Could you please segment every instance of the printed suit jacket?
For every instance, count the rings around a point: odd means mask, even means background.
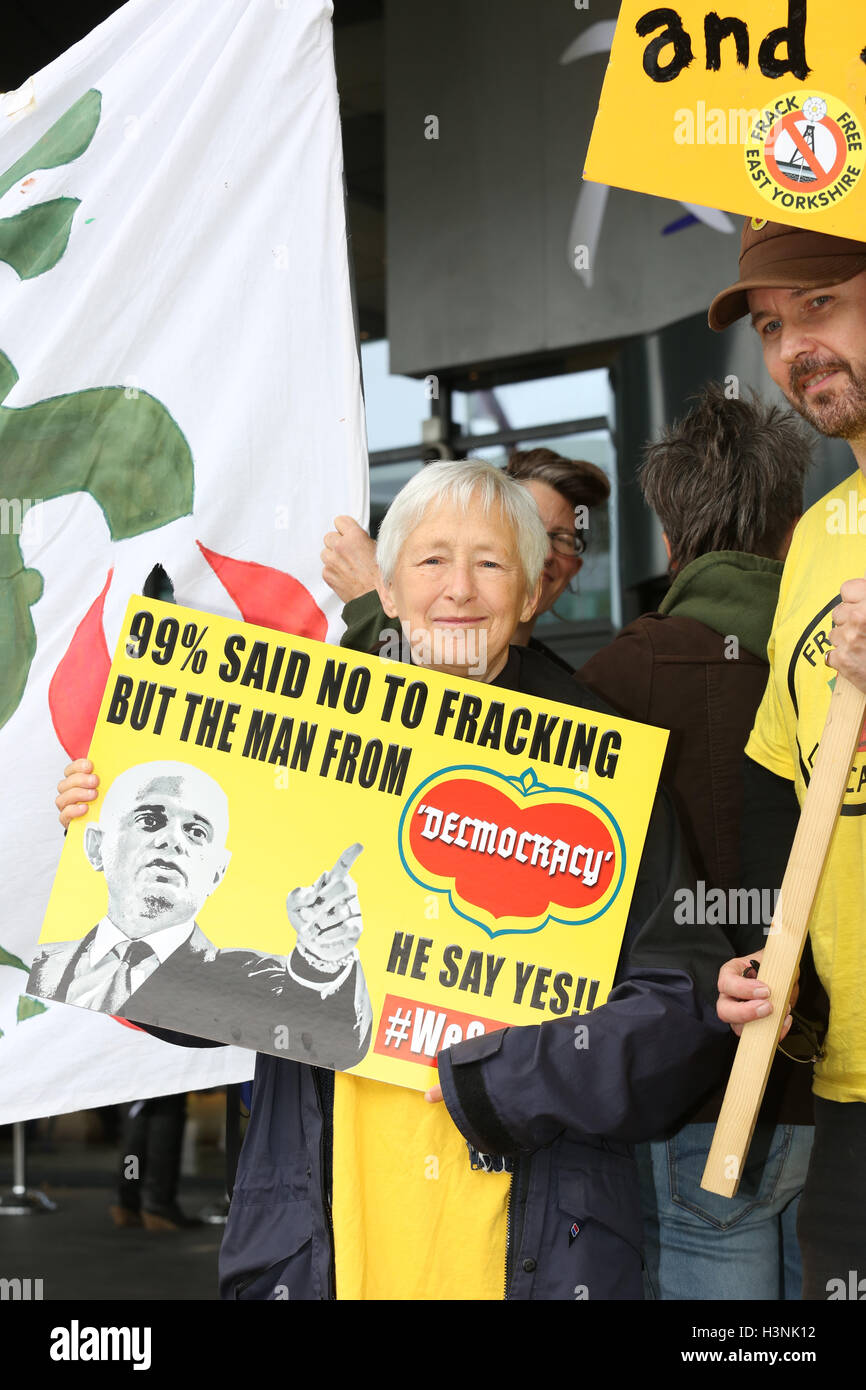
[[[116,1012],[116,1016],[138,1022],[342,1070],[357,1064],[367,1052],[371,1034],[371,1010],[362,968],[358,959],[343,984],[330,995],[301,985],[289,975],[285,959],[242,948],[216,948],[195,923],[190,936],[159,966]],[[96,934],[96,926],[80,941],[44,944],[33,965],[27,989],[41,997],[64,1003],[77,967]]]

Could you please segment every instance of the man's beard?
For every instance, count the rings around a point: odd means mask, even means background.
[[[140,916],[146,919],[153,920],[172,910],[175,905],[173,901],[156,893],[148,893],[141,901]]]
[[[856,374],[850,364],[841,360],[826,361],[808,359],[794,365],[790,372],[790,386],[786,394],[793,407],[824,436],[850,440],[866,435],[866,380]],[[842,392],[837,388],[805,398],[800,384],[804,378],[821,369],[841,371],[848,376],[848,385]]]

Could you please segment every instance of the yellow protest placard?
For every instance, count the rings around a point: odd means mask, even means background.
[[[128,608],[89,754],[100,778],[99,799],[69,829],[28,987],[38,995],[152,1024],[425,1090],[432,1083],[436,1053],[459,1040],[507,1025],[585,1013],[604,1001],[611,987],[667,735],[642,725],[155,601],[132,598]]]
[[[814,0],[740,0],[717,11],[702,0],[681,0],[673,7],[656,8],[640,0],[623,0],[616,28],[610,60],[586,162],[586,179],[861,240],[866,222],[866,109],[866,31],[859,7],[819,4]]]

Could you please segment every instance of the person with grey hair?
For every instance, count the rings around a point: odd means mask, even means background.
[[[588,461],[568,459],[545,447],[525,451],[515,450],[509,456],[504,472],[523,486],[535,503],[548,538],[538,601],[528,621],[519,624],[512,639],[515,645],[529,646],[570,671],[571,667],[533,634],[538,616],[552,610],[566,588],[575,588],[586,548],[591,509],[603,506],[610,494],[610,484],[602,469]],[[325,535],[322,549],[323,577],[344,603],[343,618],[347,626],[342,645],[368,651],[379,641],[386,626],[379,590],[381,583],[374,542],[352,517],[337,516],[334,530]]]
[[[159,761],[136,765],[119,773],[105,791],[98,819],[84,826],[84,851],[93,869],[105,875],[108,901],[104,917],[83,939],[43,945],[33,964],[28,988],[40,996],[155,1026],[178,1027],[255,1049],[276,1047],[279,1029],[288,1028],[292,1051],[328,1066],[351,1066],[361,1060],[369,1047],[372,1016],[364,975],[356,947],[363,929],[356,886],[347,872],[362,846],[352,846],[310,887],[294,887],[286,900],[288,919],[296,934],[295,948],[284,957],[265,955],[248,948],[216,948],[195,920],[200,909],[222,882],[230,862],[228,801],[220,785],[202,770],[183,762]],[[56,800],[64,826],[86,812],[100,781],[86,759],[68,767]]]
[[[261,1053],[257,1059],[251,1112],[220,1256],[221,1295],[231,1299],[482,1299],[639,1298],[642,1293],[637,1176],[629,1144],[676,1120],[720,1075],[730,1056],[731,1040],[713,1012],[717,972],[727,944],[710,930],[682,945],[674,919],[673,894],[686,872],[673,811],[662,795],[653,809],[637,874],[613,990],[605,1003],[581,1017],[578,1042],[572,1016],[487,1033],[438,1052],[439,1083],[426,1094]],[[473,461],[429,467],[396,498],[379,537],[385,607],[413,637],[411,663],[453,677],[470,675],[488,685],[608,715],[608,706],[542,655],[511,641],[537,602],[548,537],[530,495],[500,469]],[[422,936],[424,923],[409,920],[403,930]],[[195,1046],[193,1038],[161,1033],[164,1039]]]
[[[645,499],[661,521],[673,582],[659,609],[634,621],[584,666],[577,675],[628,717],[671,730],[662,775],[673,797],[705,900],[730,902],[738,885],[743,749],[767,680],[766,652],[785,557],[796,522],[803,511],[803,485],[812,445],[792,412],[752,397],[731,400],[719,384],[708,384],[685,414],[648,447],[638,479]],[[663,1299],[798,1299],[802,1273],[795,1223],[814,1133],[809,1069],[780,1054],[771,1074],[749,1168],[733,1201],[702,1192],[700,1182],[723,1092],[710,1096],[677,1134],[639,1150],[645,1230],[645,1259],[650,1292]],[[770,926],[769,893],[760,908],[769,907],[765,920],[738,922],[736,912],[720,914],[735,951]],[[813,974],[803,965],[811,986],[800,1001],[820,1010]],[[706,930],[693,911],[692,930]]]
[[[251,1115],[221,1254],[221,1292],[228,1298],[471,1299],[633,1298],[641,1296],[640,1226],[636,1174],[628,1144],[677,1118],[718,1077],[730,1054],[710,1006],[725,942],[710,931],[688,942],[689,968],[683,969],[671,895],[685,874],[673,813],[663,797],[654,808],[638,872],[614,989],[606,1003],[580,1018],[588,1037],[576,1044],[574,1019],[563,1017],[472,1038],[438,1053],[439,1083],[427,1095],[351,1075],[334,1076],[266,1056],[258,1057]],[[408,660],[415,666],[476,679],[488,685],[606,714],[607,707],[546,657],[512,641],[536,603],[549,537],[529,494],[503,471],[477,461],[430,465],[397,496],[381,528],[378,551],[385,608],[413,638]],[[409,920],[403,930],[423,934],[423,922]]]
[[[383,586],[383,608],[390,618],[400,618],[403,635],[413,649],[419,640],[429,642],[429,656],[420,662],[455,675],[478,674],[483,681],[493,680],[503,668],[517,626],[531,621],[540,592],[548,541],[532,498],[501,470],[479,460],[434,463],[416,474],[397,495],[382,523],[375,552]],[[489,518],[496,513],[512,539],[507,552],[493,542]],[[457,582],[473,595],[468,616],[445,592]],[[459,515],[486,521],[478,529],[454,522]],[[400,567],[399,590],[394,589]]]

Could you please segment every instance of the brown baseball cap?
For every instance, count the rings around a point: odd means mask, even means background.
[[[748,313],[747,290],[762,288],[817,288],[841,283],[866,270],[866,243],[766,220],[759,217],[749,217],[744,222],[739,263],[741,280],[716,296],[709,309],[708,320],[711,328],[719,332]]]

